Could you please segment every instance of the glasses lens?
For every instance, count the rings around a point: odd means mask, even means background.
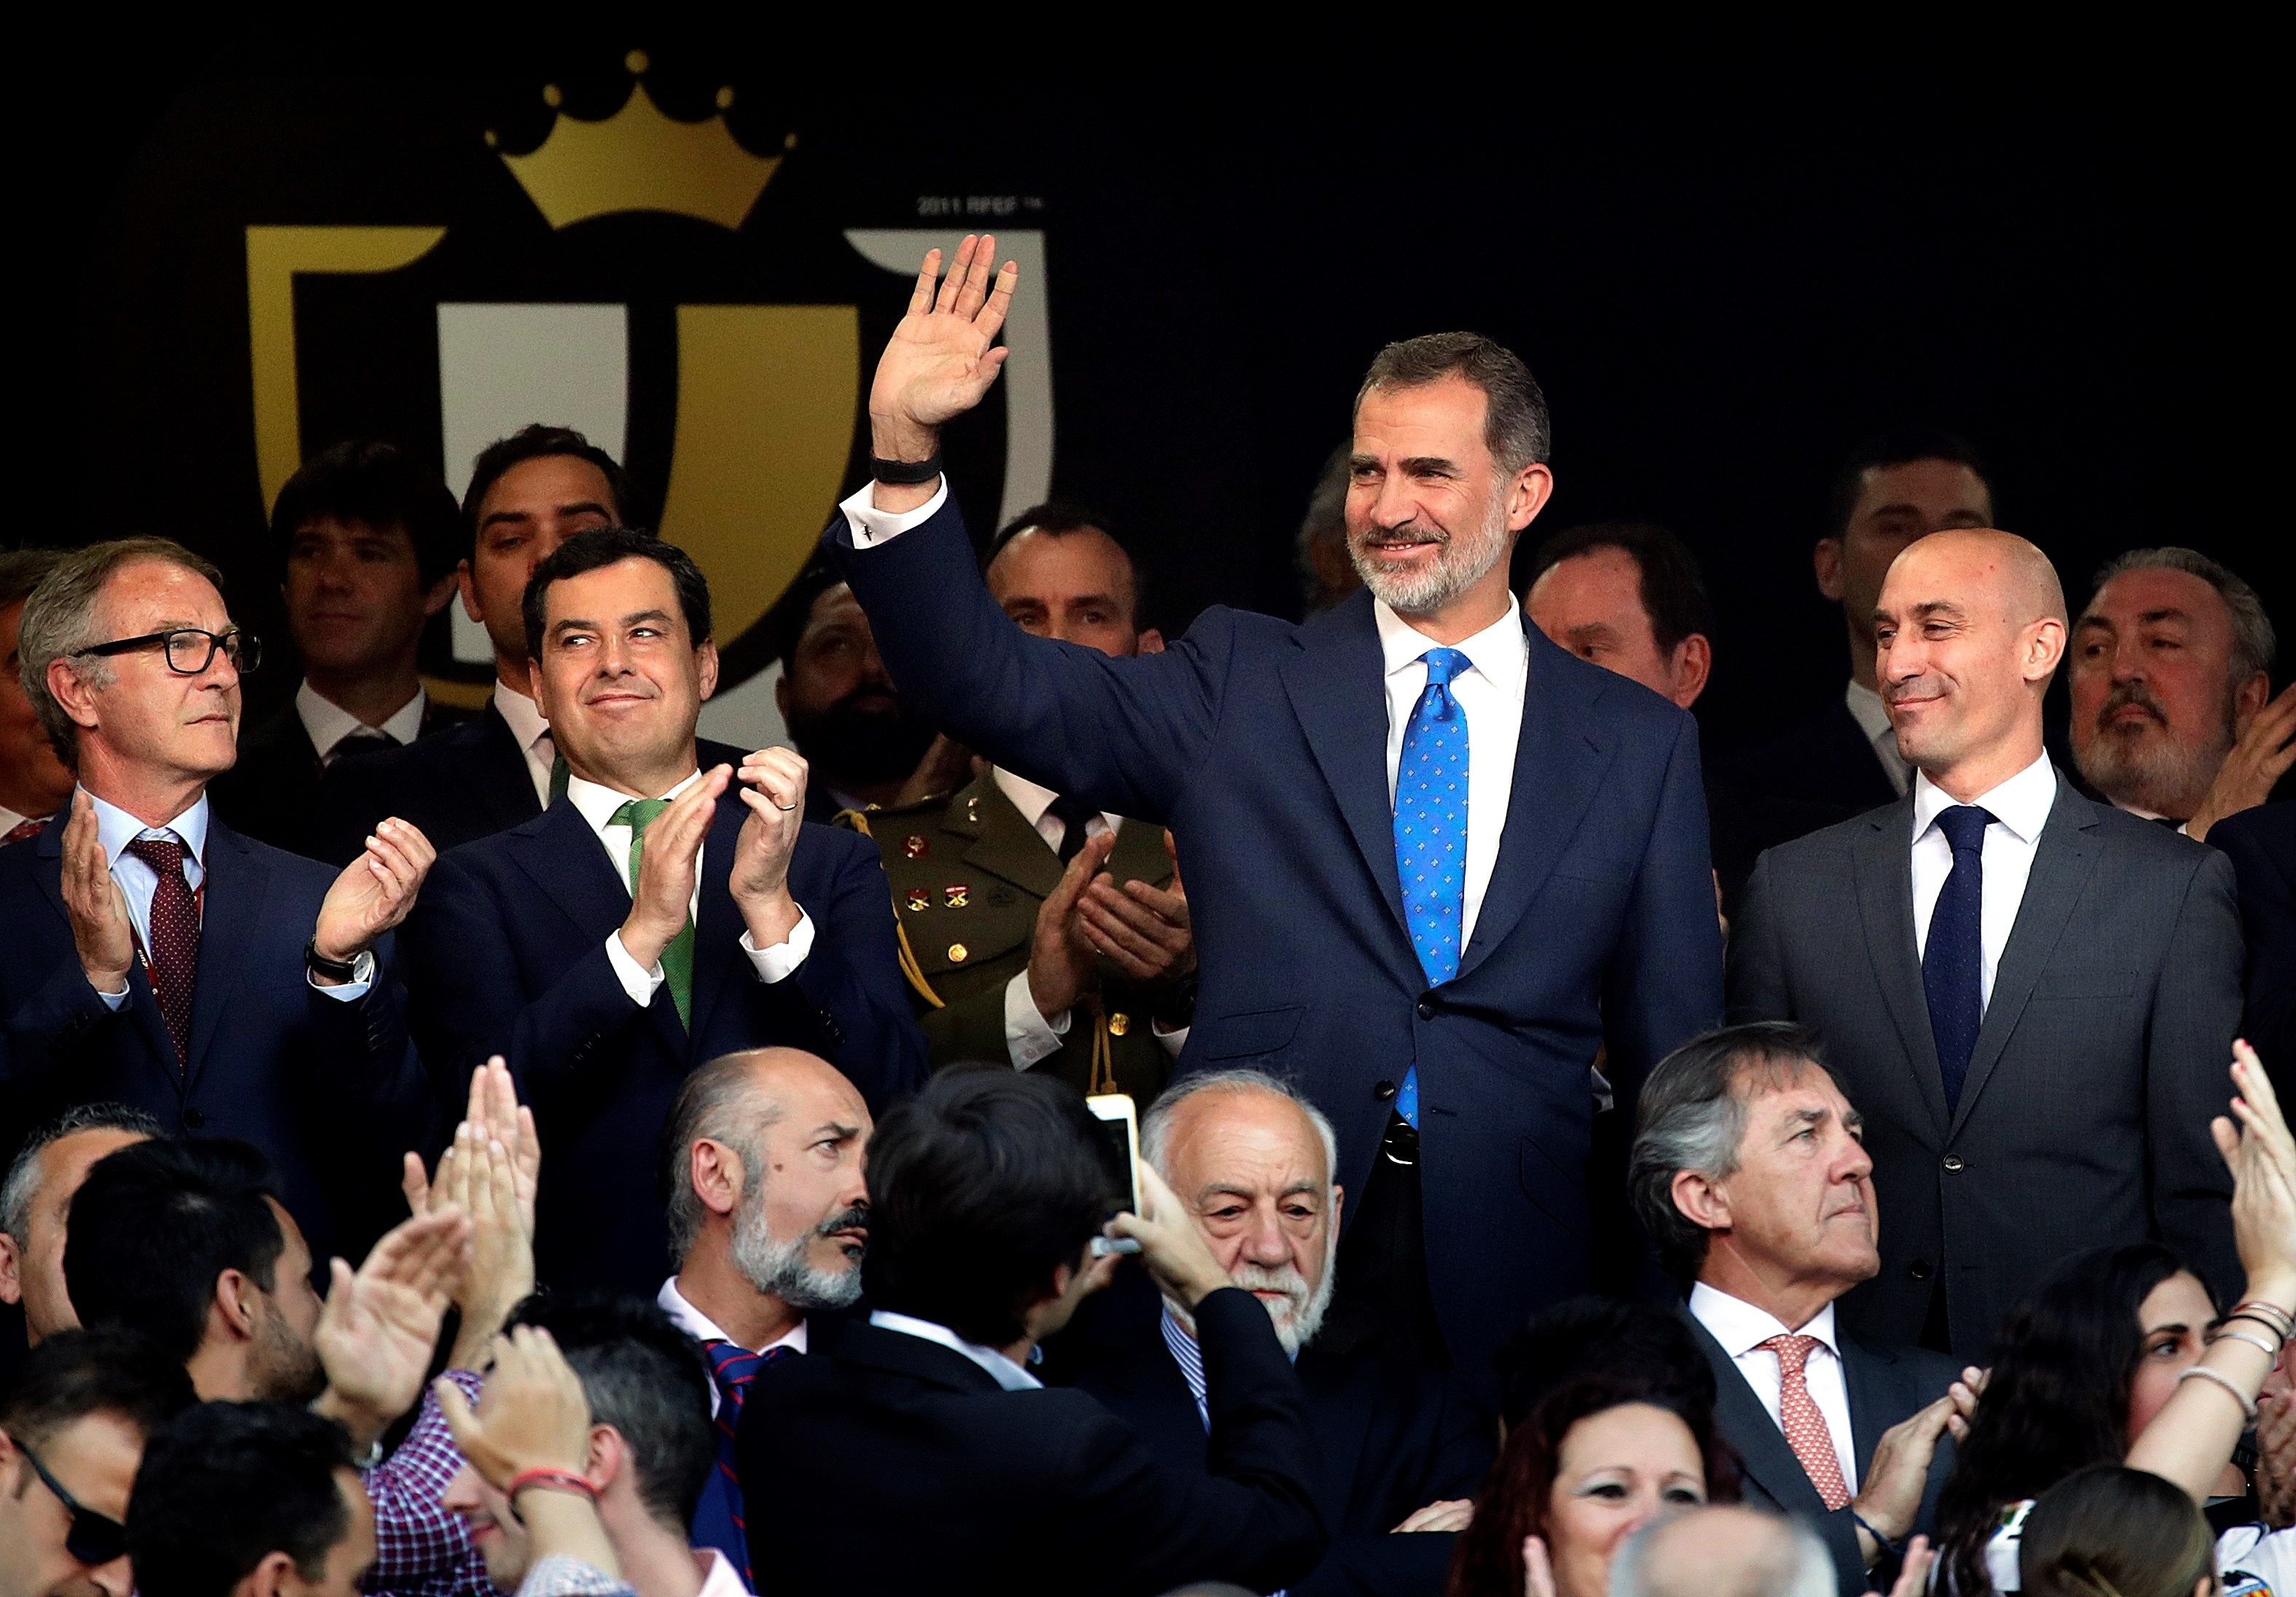
[[[227,642],[235,669],[242,672],[250,672],[258,669],[261,663],[262,652],[259,641],[254,635],[235,631],[229,635]]]
[[[202,630],[185,629],[169,632],[165,639],[168,668],[180,674],[197,675],[205,671],[212,658],[217,641],[213,636]]]
[[[127,1549],[124,1526],[113,1519],[84,1508],[74,1510],[66,1538],[66,1552],[86,1566],[99,1567],[124,1557]]]

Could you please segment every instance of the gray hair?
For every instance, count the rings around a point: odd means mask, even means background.
[[[1316,1129],[1326,1159],[1326,1179],[1328,1184],[1338,1184],[1339,1170],[1336,1134],[1328,1117],[1289,1083],[1263,1072],[1245,1067],[1190,1074],[1174,1082],[1154,1102],[1142,1119],[1140,1130],[1142,1158],[1168,1181],[1168,1154],[1172,1123],[1182,1105],[1207,1092],[1259,1091],[1284,1099],[1300,1107]]]
[[[1416,388],[1456,375],[1484,391],[1487,400],[1485,443],[1505,473],[1513,473],[1531,464],[1546,462],[1551,457],[1551,428],[1546,397],[1527,366],[1510,350],[1486,336],[1467,331],[1429,334],[1390,343],[1376,354],[1356,399],[1357,408],[1371,391]]]
[[[1748,1115],[1741,1083],[1749,1074],[1767,1070],[1784,1076],[1808,1067],[1824,1071],[1818,1036],[1808,1028],[1785,1022],[1761,1022],[1711,1031],[1681,1046],[1655,1066],[1641,1091],[1638,1109],[1639,1128],[1629,1155],[1628,1181],[1631,1203],[1662,1264],[1682,1281],[1693,1278],[1704,1261],[1710,1234],[1680,1212],[1671,1197],[1675,1175],[1687,1170],[1718,1181],[1734,1172]]]
[[[2094,586],[2096,591],[2119,576],[2138,570],[2162,569],[2184,572],[2207,582],[2218,592],[2230,613],[2233,627],[2231,676],[2235,684],[2272,669],[2277,654],[2275,628],[2255,590],[2247,581],[2213,558],[2186,547],[2168,546],[2128,550],[2098,571]]]
[[[220,592],[223,576],[214,565],[174,541],[154,538],[133,538],[97,543],[61,556],[27,597],[19,630],[19,671],[22,687],[59,758],[69,767],[77,769],[77,725],[51,692],[46,680],[50,665],[105,640],[97,636],[96,606],[105,587],[119,571],[137,562],[154,561],[176,565],[205,579]],[[102,686],[112,679],[108,661],[91,656],[78,668],[89,680]]]
[[[765,1163],[756,1134],[779,1120],[782,1107],[756,1086],[751,1077],[752,1052],[737,1052],[717,1058],[686,1076],[666,1119],[661,1147],[663,1198],[672,1258],[681,1264],[699,1237],[706,1211],[692,1185],[690,1151],[695,1141],[705,1139],[725,1143],[741,1161],[745,1182],[758,1179]]]
[[[46,1148],[68,1136],[89,1130],[113,1130],[156,1139],[167,1134],[158,1119],[144,1110],[116,1102],[100,1101],[76,1106],[61,1113],[36,1129],[20,1148],[0,1183],[0,1231],[23,1243],[40,1183],[39,1159]]]
[[[1830,1597],[1838,1590],[1838,1579],[1828,1548],[1811,1528],[1798,1519],[1742,1505],[1718,1505],[1652,1519],[1637,1529],[1621,1546],[1611,1571],[1609,1597]],[[1772,1533],[1766,1543],[1734,1560],[1719,1558],[1704,1550],[1696,1522],[1723,1516],[1759,1519]],[[1679,1560],[1670,1568],[1655,1568],[1657,1544],[1675,1535],[1695,1537],[1702,1549],[1686,1568]]]

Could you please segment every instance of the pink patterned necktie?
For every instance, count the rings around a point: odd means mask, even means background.
[[[126,849],[154,870],[157,879],[150,912],[149,975],[181,1065],[187,1063],[201,930],[198,901],[183,868],[187,852],[182,842],[170,838],[136,838]]]
[[[1806,1364],[1812,1352],[1822,1345],[1816,1337],[1781,1334],[1757,1345],[1774,1353],[1778,1361],[1781,1380],[1780,1416],[1785,1437],[1828,1511],[1839,1511],[1851,1501],[1827,1422],[1810,1395],[1806,1380]]]

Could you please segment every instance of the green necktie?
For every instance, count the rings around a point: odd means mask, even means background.
[[[681,1022],[689,1031],[695,929],[690,912],[681,929],[662,951],[660,962]],[[632,835],[628,862],[629,886],[634,896],[636,892],[647,828],[671,805],[668,799],[628,800],[613,813],[607,824],[629,826]]]
[[[554,755],[549,775],[547,807],[554,806],[567,792],[570,771],[562,754]]]

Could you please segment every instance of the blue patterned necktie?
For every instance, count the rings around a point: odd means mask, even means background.
[[[1940,811],[1935,822],[1950,844],[1953,863],[1932,911],[1922,961],[1923,984],[1948,1115],[1957,1107],[1981,1023],[1983,1010],[1981,920],[1982,847],[1986,828],[1997,819],[1983,808],[1958,804]]]
[[[1442,646],[1423,654],[1428,679],[1405,729],[1398,772],[1393,827],[1404,909],[1414,945],[1430,986],[1439,985],[1456,975],[1461,958],[1468,823],[1469,726],[1449,684],[1472,663],[1462,651]],[[1410,1068],[1394,1103],[1395,1112],[1415,1130],[1420,1117],[1415,1062]]]
[[[691,1533],[694,1546],[717,1548],[742,1572],[745,1583],[755,1588],[747,1543],[743,1500],[735,1469],[735,1442],[746,1393],[759,1370],[783,1358],[796,1356],[792,1349],[780,1345],[755,1354],[728,1340],[710,1339],[702,1345],[718,1398],[716,1418],[716,1459],[711,1475],[695,1511]]]

